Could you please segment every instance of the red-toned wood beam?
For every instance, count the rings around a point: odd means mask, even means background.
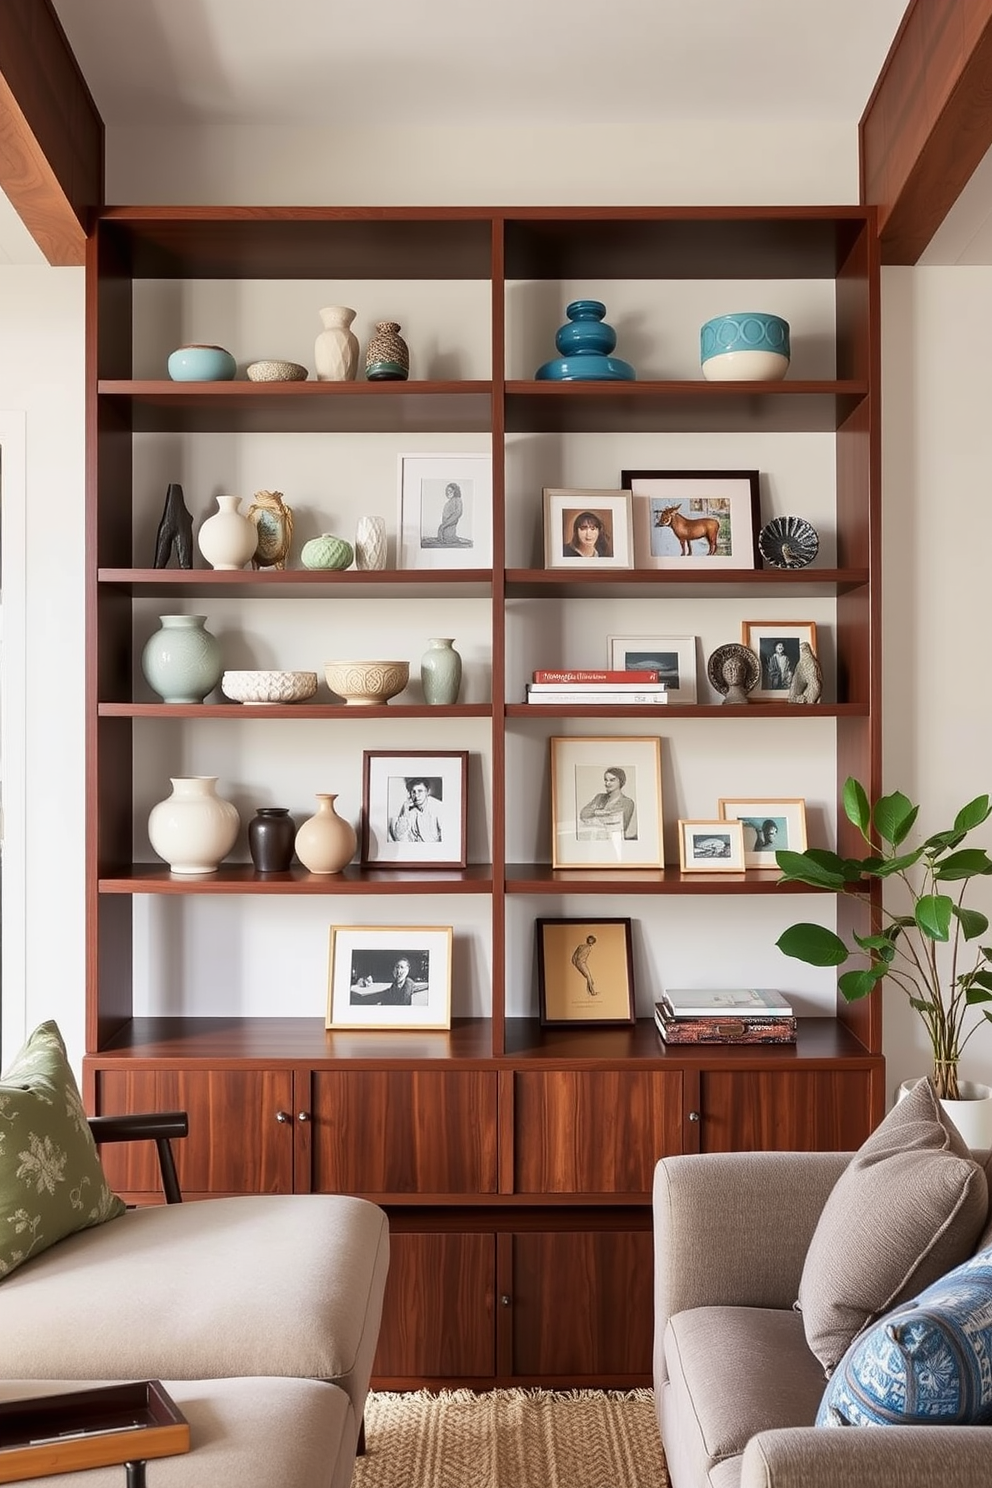
[[[83,265],[86,234],[91,212],[103,204],[104,174],[104,126],[49,0],[0,0],[0,186],[51,265]]]
[[[992,0],[912,0],[892,45],[860,123],[861,200],[878,206],[882,264],[915,264],[992,143]]]

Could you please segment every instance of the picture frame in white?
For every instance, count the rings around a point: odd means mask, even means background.
[[[681,471],[623,470],[620,484],[631,491],[633,501],[636,566],[640,569],[677,570],[686,574],[694,571],[751,570],[758,568],[759,472],[748,470],[697,470]]]
[[[611,737],[594,738],[551,737],[552,868],[590,867],[605,868],[664,867],[661,746],[659,737]]]
[[[493,559],[493,499],[491,454],[449,454],[434,455],[402,454],[398,457],[399,506],[397,559],[399,569],[491,568]]]
[[[744,860],[746,868],[769,868],[777,871],[776,854],[778,850],[804,852],[807,847],[805,798],[746,798],[719,798],[718,807],[720,818],[740,821],[744,834]]]
[[[680,866],[681,873],[700,872],[743,872],[745,868],[743,830],[739,821],[726,819],[712,820],[698,820],[680,819],[678,823]]]
[[[545,568],[553,569],[601,571],[634,568],[634,559],[631,495],[629,491],[587,488],[547,488],[543,490]]]
[[[362,866],[417,869],[421,867],[454,868],[466,867],[468,751],[366,750],[363,754],[363,799],[361,853]]]
[[[451,984],[453,929],[449,926],[332,926],[330,932],[329,978],[326,1023],[327,1029],[449,1029],[451,1021]]]
[[[669,702],[685,705],[697,703],[697,637],[686,635],[608,636],[608,666],[615,670],[656,669],[660,680],[666,684]]]

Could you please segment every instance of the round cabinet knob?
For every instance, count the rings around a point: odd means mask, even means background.
[[[699,1123],[701,1118],[700,1116],[700,1112],[694,1110],[689,1112],[688,1118],[690,1122]]]
[[[291,1123],[292,1119],[291,1115],[286,1110],[278,1110],[275,1118],[278,1123],[283,1124]]]
[[[298,1121],[301,1123],[309,1122],[311,1118],[309,1112],[305,1110],[301,1110],[298,1114]]]
[[[502,1294],[500,1298],[500,1304],[504,1307],[511,1307],[511,1297],[506,1294]]]

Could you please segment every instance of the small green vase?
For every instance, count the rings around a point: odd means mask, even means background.
[[[462,659],[455,649],[451,638],[431,638],[429,648],[422,657],[420,669],[425,703],[434,706],[450,706],[457,702],[462,676]]]
[[[311,539],[303,546],[301,557],[304,567],[313,570],[343,570],[349,567],[354,557],[354,547],[345,540],[330,534],[323,534],[318,538]]]

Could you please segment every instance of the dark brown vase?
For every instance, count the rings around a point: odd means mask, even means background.
[[[258,872],[283,872],[288,870],[292,862],[296,832],[296,825],[287,808],[279,807],[258,808],[255,816],[248,824],[248,843],[253,863]]]

